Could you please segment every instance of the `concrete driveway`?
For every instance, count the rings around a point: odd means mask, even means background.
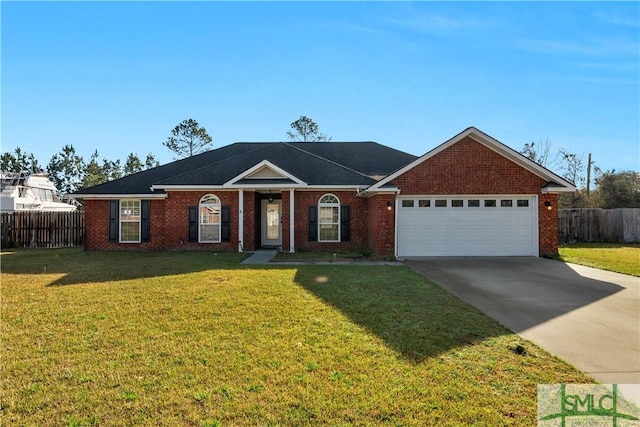
[[[565,360],[602,383],[640,384],[640,305],[639,278],[541,258],[513,258],[475,257],[447,258],[407,258],[405,264],[464,301],[474,306],[520,335]]]

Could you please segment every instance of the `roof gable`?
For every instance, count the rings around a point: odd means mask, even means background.
[[[280,183],[289,185],[294,184],[298,186],[307,186],[307,183],[299,179],[267,160],[264,160],[223,184],[223,186],[238,186],[247,185],[251,186],[270,185]]]
[[[481,144],[543,179],[548,182],[555,184],[542,187],[542,192],[571,192],[576,190],[575,186],[566,180],[540,165],[474,127],[469,127],[457,135],[441,144],[415,160],[381,180],[367,189],[366,192],[373,192],[383,190],[388,190],[393,180],[438,154],[468,137]]]
[[[278,168],[271,165],[269,161],[264,161],[252,169],[254,170],[249,172],[242,177],[249,179],[271,179],[286,178],[285,174],[277,171]]]

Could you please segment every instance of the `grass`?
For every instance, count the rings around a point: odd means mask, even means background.
[[[342,252],[321,252],[299,251],[295,253],[279,252],[272,261],[277,262],[343,262],[366,261],[374,261],[379,259],[369,254],[364,254],[361,252],[354,251]]]
[[[562,245],[559,249],[559,254],[558,258],[563,261],[597,268],[635,276],[640,276],[640,244],[620,244],[598,243],[582,243],[578,244]]]
[[[592,383],[592,379],[511,332],[405,267],[387,266],[301,266],[247,267],[238,265],[241,255],[204,252],[166,253],[87,253],[77,250],[26,250],[2,253],[2,295],[1,414],[3,425],[84,426],[93,425],[279,426],[300,425],[406,425],[534,425],[536,421],[536,387],[538,383]]]

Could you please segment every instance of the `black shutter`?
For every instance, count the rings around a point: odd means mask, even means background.
[[[141,200],[141,242],[150,242],[150,200]]]
[[[231,208],[228,206],[222,206],[221,215],[221,242],[230,242],[230,232]]]
[[[188,206],[188,241],[193,242],[198,241],[198,206]]]
[[[318,241],[318,231],[317,210],[317,206],[309,206],[308,211],[308,241]]]
[[[108,237],[110,242],[117,242],[119,239],[119,226],[118,222],[119,216],[119,200],[109,200],[109,222]]]
[[[341,231],[341,241],[350,241],[350,206],[341,206],[341,225],[340,223]]]

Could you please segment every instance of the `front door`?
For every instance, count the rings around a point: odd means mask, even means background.
[[[261,245],[264,247],[278,247],[282,245],[281,207],[281,200],[274,200],[270,202],[267,200],[262,200],[261,218]]]

